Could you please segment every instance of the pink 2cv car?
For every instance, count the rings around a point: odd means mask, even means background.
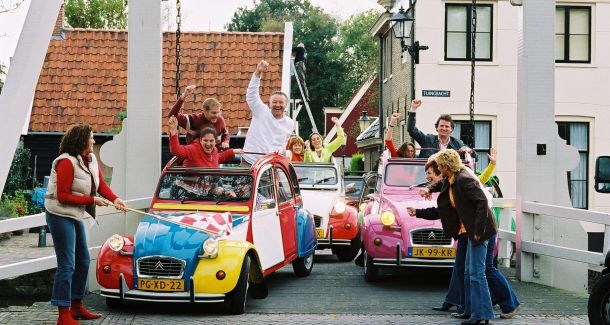
[[[453,267],[456,251],[456,242],[450,237],[444,234],[440,220],[427,220],[409,216],[406,207],[421,208],[435,207],[437,193],[433,193],[433,200],[427,201],[419,195],[420,188],[426,185],[425,170],[426,159],[389,158],[384,155],[380,159],[378,174],[371,174],[366,177],[360,202],[360,208],[363,212],[362,238],[364,254],[364,275],[366,281],[377,281],[380,267],[449,268]]]

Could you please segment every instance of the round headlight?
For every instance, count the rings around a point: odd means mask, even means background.
[[[213,256],[217,255],[219,247],[218,239],[214,238],[210,238],[205,241],[203,245],[203,249],[206,255]]]
[[[345,210],[346,206],[344,202],[337,202],[334,207],[334,210],[336,214],[342,214]]]
[[[116,252],[120,251],[124,247],[125,241],[124,243],[124,239],[121,235],[115,234],[113,234],[107,241],[110,248],[112,250]]]
[[[383,225],[388,226],[393,225],[395,221],[395,215],[390,211],[385,211],[381,214],[380,219]]]

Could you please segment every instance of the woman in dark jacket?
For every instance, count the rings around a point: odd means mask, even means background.
[[[421,190],[421,195],[431,200],[431,192],[440,192],[437,199],[438,211],[442,221],[445,233],[455,238],[466,232],[468,239],[465,267],[465,291],[466,295],[463,317],[471,317],[461,324],[476,324],[485,323],[494,318],[491,299],[485,273],[485,263],[488,241],[496,232],[495,218],[489,208],[487,199],[475,176],[465,169],[457,152],[451,149],[445,149],[436,154],[434,158],[444,179]]]
[[[52,235],[57,261],[57,269],[55,275],[51,300],[52,305],[58,306],[59,312],[57,325],[70,325],[79,324],[75,319],[95,319],[102,316],[98,313],[92,313],[83,306],[82,301],[84,297],[90,259],[83,220],[88,218],[95,217],[95,206],[107,206],[109,202],[95,195],[98,193],[111,202],[119,209],[126,207],[125,203],[113,193],[109,186],[105,182],[97,163],[97,159],[92,152],[94,142],[92,128],[88,125],[77,125],[70,128],[62,138],[60,144],[60,156],[53,161],[50,179],[45,197],[46,221]]]

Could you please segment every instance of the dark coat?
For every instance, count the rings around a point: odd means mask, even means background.
[[[431,148],[440,149],[438,135],[434,134],[425,134],[416,127],[416,113],[410,112],[408,113],[407,130],[410,136],[419,144],[421,148]],[[452,149],[457,150],[464,146],[464,143],[460,140],[450,135],[450,139],[446,149]],[[421,150],[417,158],[427,158],[438,151],[435,150]]]
[[[455,181],[452,187],[453,194],[456,207],[452,208],[449,196],[449,183],[448,178],[427,186],[431,193],[441,191],[437,199],[438,213],[441,217],[444,232],[456,239],[460,228],[460,221],[463,223],[469,238],[475,245],[490,238],[495,233],[497,228],[494,215],[488,205],[487,199],[475,176],[463,168],[455,176]],[[475,235],[479,237],[475,240]]]

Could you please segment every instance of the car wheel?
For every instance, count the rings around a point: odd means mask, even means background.
[[[610,275],[605,275],[595,283],[591,291],[588,302],[588,316],[590,324],[597,325],[610,324]]]
[[[373,259],[365,250],[364,253],[364,276],[366,281],[369,282],[374,282],[378,280],[378,274],[379,270],[378,266],[373,265]]]
[[[360,232],[356,237],[352,239],[349,246],[341,246],[332,248],[332,253],[336,255],[339,260],[343,262],[349,262],[353,260],[358,254],[361,248],[362,243],[360,237]]]
[[[245,255],[240,274],[240,275],[235,288],[230,293],[228,298],[229,304],[229,308],[230,314],[237,315],[243,314],[245,311],[245,307],[249,284],[250,260],[249,255]]]
[[[111,309],[118,309],[122,307],[122,302],[120,299],[110,298],[106,298],[106,305]]]
[[[297,258],[292,263],[292,265],[295,275],[299,277],[303,277],[308,276],[311,272],[313,268],[314,260],[314,253],[312,252],[309,256]]]

